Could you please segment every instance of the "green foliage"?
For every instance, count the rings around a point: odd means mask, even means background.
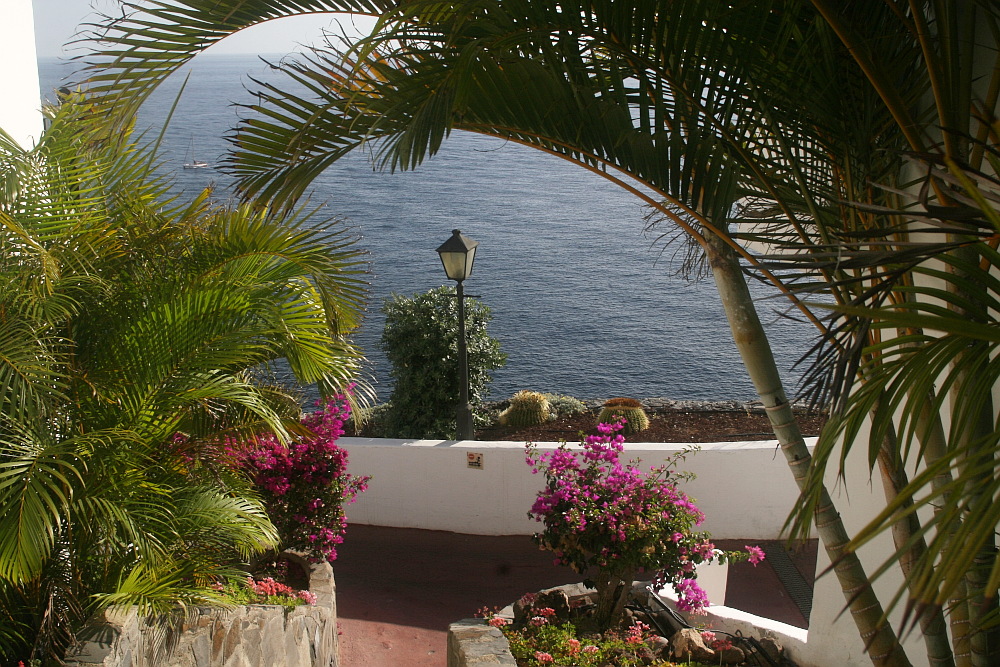
[[[360,318],[363,269],[348,237],[301,214],[275,215],[262,206],[217,207],[209,202],[209,191],[183,204],[169,198],[152,156],[129,143],[127,136],[106,132],[82,95],[62,103],[36,147],[26,152],[0,131],[0,278],[0,662],[59,657],[81,623],[97,610],[112,605],[137,605],[144,611],[163,612],[176,603],[211,604],[218,596],[204,582],[240,576],[236,564],[277,545],[277,533],[246,477],[229,471],[218,444],[224,435],[248,435],[268,429],[283,438],[298,427],[299,406],[287,394],[259,382],[251,370],[284,357],[300,382],[318,382],[324,390],[350,380],[358,355],[342,338]]]
[[[550,393],[543,393],[543,395],[548,401],[551,412],[553,418],[558,417],[566,417],[584,413],[587,409],[583,402],[576,398],[569,396]]]
[[[533,391],[523,390],[514,394],[507,409],[500,413],[498,419],[501,424],[517,427],[536,425],[545,422],[551,418],[549,403],[545,395]]]
[[[409,298],[396,294],[386,300],[382,308],[386,318],[380,345],[392,366],[391,374],[395,382],[385,422],[385,437],[416,438],[451,438],[455,431],[455,409],[459,399],[458,325],[456,299],[452,288],[440,287]],[[487,326],[491,318],[489,308],[474,298],[466,297],[466,324],[470,404],[474,406],[481,402],[491,380],[490,371],[502,367],[506,360],[497,340],[488,335]]]
[[[590,636],[581,633],[573,623],[565,623],[560,625],[546,624],[536,627],[528,626],[518,629],[502,625],[501,630],[508,639],[511,652],[520,665],[574,665],[580,667],[602,667],[610,664],[622,667],[639,667],[647,664],[649,650],[643,641],[630,641],[631,636],[610,631]]]
[[[627,435],[647,429],[649,425],[649,419],[640,402],[636,399],[624,398],[613,398],[606,401],[597,419],[598,424],[604,423],[609,424],[624,420],[625,424],[622,432]]]
[[[359,408],[355,413],[355,422],[359,424],[359,428],[365,428],[375,437],[388,437],[386,434],[386,425],[388,417],[391,411],[391,404],[386,403]]]

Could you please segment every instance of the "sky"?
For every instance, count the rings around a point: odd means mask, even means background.
[[[319,40],[323,29],[339,33],[338,21],[348,32],[364,32],[373,24],[370,18],[345,15],[325,14],[321,15],[293,17],[272,21],[240,32],[211,47],[209,52],[217,54],[250,53],[256,54],[273,53],[287,53]],[[116,14],[119,3],[115,0],[32,0],[34,15],[37,53],[39,57],[54,57],[75,55],[72,48],[64,48],[64,44],[72,40],[80,24],[92,17],[95,9],[107,14]]]

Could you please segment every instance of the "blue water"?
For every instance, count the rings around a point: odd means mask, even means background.
[[[490,329],[508,355],[507,365],[495,373],[490,397],[504,398],[521,389],[559,392],[586,399],[619,396],[712,400],[753,398],[755,393],[737,353],[711,279],[692,284],[675,275],[674,251],[644,232],[643,209],[638,199],[598,176],[536,150],[477,135],[455,133],[440,153],[412,172],[376,173],[364,154],[350,155],[317,179],[312,197],[356,231],[371,258],[371,291],[367,318],[355,339],[369,360],[367,368],[382,401],[389,397],[389,367],[377,346],[383,322],[379,307],[390,292],[409,295],[448,283],[435,250],[456,227],[480,243],[473,274],[465,283],[467,293],[479,295],[494,313]],[[184,170],[181,164],[194,158],[216,164],[227,147],[222,135],[236,122],[238,112],[231,103],[251,101],[249,74],[257,78],[271,75],[261,61],[250,56],[198,56],[180,75],[171,78],[146,105],[138,124],[159,129],[187,71],[191,72],[176,113],[165,133],[162,156],[177,188],[194,193],[212,182],[226,188],[230,179],[213,169]],[[786,305],[766,287],[751,285],[789,393],[794,394],[800,375],[792,367],[814,340],[812,328],[776,315]],[[65,68],[53,59],[40,59],[43,95],[59,84]]]

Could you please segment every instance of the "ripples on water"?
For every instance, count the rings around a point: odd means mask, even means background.
[[[371,294],[368,317],[355,339],[369,359],[381,401],[389,395],[388,364],[377,348],[383,320],[379,307],[389,293],[410,295],[447,283],[435,249],[456,227],[480,243],[473,275],[466,283],[466,292],[479,295],[494,313],[490,329],[508,355],[507,366],[495,373],[491,397],[503,398],[520,389],[552,391],[584,398],[619,396],[707,399],[749,399],[756,395],[738,356],[711,279],[693,285],[673,275],[672,252],[643,234],[643,210],[638,199],[592,173],[535,150],[476,135],[455,133],[439,153],[413,172],[377,173],[361,152],[343,160],[316,180],[312,201],[326,201],[326,211],[344,218],[362,238],[361,245],[371,253]],[[216,164],[227,147],[222,135],[237,119],[233,101],[249,102],[247,72],[258,78],[267,72],[259,60],[244,56],[200,56],[192,62],[193,72],[165,138],[162,156],[178,187],[193,194],[210,183],[226,186],[230,180],[213,169],[183,170],[181,164],[194,158]],[[800,374],[791,367],[812,342],[812,328],[774,315],[786,305],[763,287],[751,284],[789,392],[793,394]],[[139,123],[159,128],[180,84],[175,75],[147,104]],[[40,60],[43,92],[59,85],[60,67],[54,60]]]

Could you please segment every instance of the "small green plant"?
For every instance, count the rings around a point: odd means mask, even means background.
[[[546,396],[536,391],[522,390],[514,394],[507,409],[500,413],[498,419],[501,424],[516,427],[530,426],[540,424],[550,419],[550,406]]]
[[[385,301],[382,309],[386,317],[380,345],[392,367],[391,372],[394,384],[385,421],[384,437],[405,438],[453,438],[455,431],[455,409],[459,400],[458,369],[458,325],[456,300],[453,288],[441,287],[409,297],[394,295]],[[490,372],[503,366],[506,360],[498,341],[487,334],[487,325],[491,318],[489,308],[474,298],[466,298],[466,332],[470,402],[475,406],[480,403],[491,380]]]
[[[649,425],[649,419],[640,402],[636,399],[619,397],[606,400],[596,422],[609,424],[624,420],[623,434],[628,435],[647,429]]]
[[[587,408],[582,401],[574,397],[550,393],[544,393],[543,396],[548,400],[550,409],[550,418],[574,416],[586,412]]]
[[[518,602],[525,607],[524,621],[513,622],[488,609],[481,609],[479,613],[490,626],[500,629],[508,641],[511,652],[518,664],[523,666],[572,665],[576,667],[602,667],[609,664],[618,667],[637,667],[648,664],[655,657],[645,643],[652,637],[649,626],[638,622],[620,631],[612,630],[596,633],[582,630],[577,621],[563,617],[554,609],[535,602],[538,596],[528,593]]]

